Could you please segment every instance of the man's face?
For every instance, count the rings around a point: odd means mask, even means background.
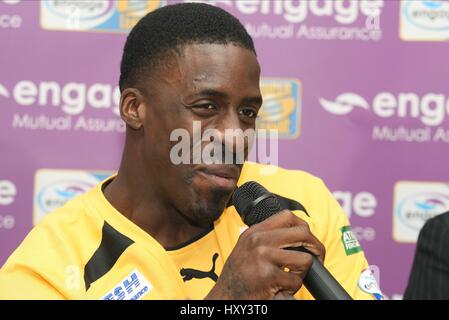
[[[215,143],[219,144],[228,152],[237,152],[236,140],[225,139],[225,130],[243,130],[255,128],[255,119],[262,102],[259,85],[260,69],[255,54],[241,46],[216,44],[190,44],[183,47],[182,54],[168,58],[166,65],[158,70],[148,83],[152,87],[145,91],[150,92],[146,98],[144,132],[144,158],[147,162],[147,168],[154,180],[147,182],[159,189],[161,199],[174,208],[192,224],[202,227],[209,225],[220,216],[234,190],[243,164],[205,164],[202,160],[199,165],[193,163],[174,165],[169,152],[178,141],[170,141],[170,134],[176,129],[185,129],[190,135],[189,143],[190,159],[194,156],[193,121],[201,122],[201,136],[207,129],[214,129],[219,138]],[[202,151],[209,141],[201,142]],[[243,157],[247,157],[248,149],[246,144]]]

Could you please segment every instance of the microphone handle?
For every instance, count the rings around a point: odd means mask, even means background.
[[[288,248],[288,250],[292,250],[297,251],[306,252],[312,255],[313,263],[311,267],[305,277],[303,283],[308,290],[311,294],[316,300],[353,300],[352,298],[340,284],[318,259],[318,258],[305,248],[301,247],[295,247],[293,248]]]

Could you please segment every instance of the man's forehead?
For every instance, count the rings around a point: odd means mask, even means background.
[[[168,60],[164,65],[168,67],[165,71],[161,73],[161,77],[168,82],[178,81],[186,79],[199,82],[207,80],[219,75],[225,75],[231,68],[234,70],[238,69],[243,73],[250,73],[259,74],[260,70],[255,54],[251,51],[243,47],[231,44],[221,44],[207,43],[205,44],[197,43],[185,45],[179,49],[179,54],[172,54],[166,58]],[[243,58],[247,63],[241,62]]]
[[[204,73],[200,73],[198,74],[193,77],[193,81],[203,81],[208,79],[208,74]]]

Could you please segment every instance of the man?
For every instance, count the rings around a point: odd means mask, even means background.
[[[449,299],[449,256],[448,252],[449,240],[449,211],[428,220],[421,230],[418,239],[414,261],[409,279],[408,286],[404,295],[404,299],[409,300],[426,300]]]
[[[262,166],[253,163],[213,164],[196,163],[175,165],[169,155],[176,142],[170,140],[171,133],[181,128],[193,135],[192,123],[199,120],[202,132],[210,128],[218,132],[217,142],[236,157],[237,143],[224,139],[225,131],[254,129],[256,117],[262,103],[259,85],[260,69],[252,40],[240,22],[222,9],[203,4],[181,4],[161,8],[145,16],[129,34],[122,58],[120,84],[121,94],[120,113],[127,126],[125,146],[121,165],[117,175],[109,178],[92,191],[73,200],[44,219],[28,236],[6,263],[0,274],[0,296],[4,298],[136,299],[261,299],[286,298],[311,299],[310,295],[301,283],[311,264],[311,254],[283,249],[295,246],[304,246],[321,260],[354,298],[372,298],[371,293],[358,278],[368,265],[357,241],[349,250],[345,245],[349,224],[340,207],[320,180],[303,172],[278,169],[273,175],[261,175]],[[291,206],[286,210],[244,231],[245,226],[229,200],[236,186],[250,180],[256,180]],[[299,201],[310,215],[296,209]],[[244,150],[246,158],[249,147],[246,143]]]

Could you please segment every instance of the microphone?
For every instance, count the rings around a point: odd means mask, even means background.
[[[256,224],[266,219],[282,210],[281,206],[276,196],[270,192],[257,182],[249,181],[244,184],[235,190],[232,197],[232,202],[244,222],[249,226]],[[287,250],[292,250],[310,253],[314,262],[303,280],[304,285],[316,300],[352,300],[352,298],[317,258],[315,255],[303,247],[294,247]]]

